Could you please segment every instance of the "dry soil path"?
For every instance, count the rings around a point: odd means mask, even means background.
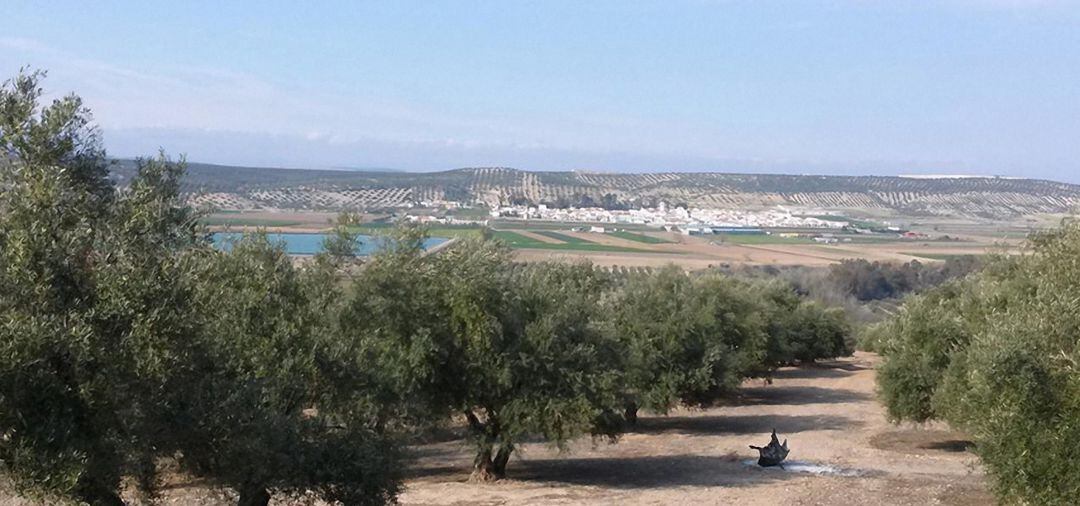
[[[874,368],[878,357],[860,353],[853,357],[824,364],[779,370],[770,386],[757,381],[745,384],[733,405],[642,418],[638,427],[615,444],[579,440],[563,455],[542,443],[525,444],[508,466],[509,478],[496,484],[479,485],[466,482],[471,459],[467,446],[459,440],[417,447],[418,460],[401,501],[409,505],[508,504],[726,504],[768,505],[789,504],[894,504],[915,505],[950,504],[993,504],[976,459],[967,449],[963,436],[938,427],[899,427],[889,424],[874,396]],[[755,456],[747,444],[764,444],[772,427],[790,440],[792,461],[825,466],[848,476],[806,474],[747,465]]]

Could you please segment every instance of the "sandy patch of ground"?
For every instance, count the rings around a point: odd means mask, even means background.
[[[421,446],[401,503],[414,505],[503,504],[736,504],[761,505],[792,504],[993,504],[983,477],[963,435],[938,427],[908,428],[889,425],[874,397],[874,365],[878,359],[873,354],[858,354],[852,358],[809,367],[782,369],[771,386],[748,381],[732,405],[701,410],[680,410],[668,416],[647,416],[617,444],[584,440],[572,445],[569,453],[561,454],[541,442],[524,444],[508,466],[509,479],[488,486],[467,483],[471,454],[462,440]],[[745,463],[756,456],[746,445],[766,443],[772,427],[789,440],[792,461],[826,465],[858,476],[821,476],[761,468]]]

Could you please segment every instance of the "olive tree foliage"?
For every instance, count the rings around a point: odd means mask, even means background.
[[[167,382],[169,359],[177,353],[177,344],[192,331],[185,314],[187,296],[183,267],[168,251],[192,246],[196,240],[193,214],[173,206],[179,171],[163,159],[140,161],[138,174],[127,192],[117,193],[107,178],[108,166],[88,112],[76,96],[63,97],[44,107],[39,106],[41,73],[22,73],[0,87],[0,328],[0,464],[23,492],[41,497],[71,498],[94,504],[120,504],[118,490],[121,477],[133,474],[148,493],[154,487],[154,455],[161,417],[160,391]]]
[[[679,404],[690,405],[705,404],[733,390],[746,378],[769,375],[776,367],[848,355],[852,352],[850,329],[842,310],[824,307],[797,294],[793,286],[784,281],[755,278],[743,279],[717,273],[691,275],[672,265],[657,271],[628,276],[607,301],[608,328],[623,346],[625,418],[633,423],[638,407],[662,414]]]
[[[765,355],[762,362],[763,369],[756,372],[767,374],[776,367],[850,355],[854,350],[851,328],[843,309],[836,307],[827,307],[812,299],[798,295],[791,284],[778,280],[758,280],[749,287],[749,291],[754,294],[759,302],[761,314],[765,322],[768,337]]]
[[[763,358],[765,335],[753,301],[746,297],[745,287],[733,278],[715,275],[695,279],[676,266],[669,266],[654,273],[631,276],[608,301],[611,332],[622,345],[623,355],[625,418],[631,422],[635,421],[638,408],[664,414],[677,404],[699,404],[720,393],[734,388]]]
[[[228,253],[212,253],[198,269],[194,308],[206,318],[196,361],[184,389],[178,390],[172,404],[184,407],[177,415],[184,417],[175,429],[183,441],[180,462],[184,468],[239,492],[239,504],[266,504],[272,492],[293,496],[312,492],[326,500],[358,504],[382,504],[393,500],[399,489],[394,445],[373,426],[367,412],[323,392],[333,388],[336,356],[332,350],[333,334],[324,331],[322,308],[310,303],[318,292],[335,289],[309,280],[309,271],[295,267],[280,245],[270,243],[265,235],[250,235],[234,243]],[[362,394],[364,385],[353,385]]]
[[[378,365],[382,396],[400,399],[386,419],[437,419],[451,415],[465,423],[476,450],[473,479],[484,481],[501,478],[517,441],[527,435],[539,435],[559,445],[581,434],[614,435],[618,429],[616,347],[595,321],[597,301],[605,286],[604,274],[588,265],[513,265],[507,248],[498,242],[479,239],[462,241],[437,255],[425,255],[419,246],[423,233],[406,231],[358,273],[342,326],[353,330],[357,355]]]
[[[394,246],[383,248],[369,260],[350,282],[337,325],[342,334],[340,353],[342,357],[352,357],[353,365],[339,369],[338,383],[343,387],[342,394],[347,396],[354,388],[345,385],[361,384],[374,377],[370,391],[378,412],[376,416],[382,426],[395,424],[426,425],[450,413],[449,399],[461,397],[459,385],[450,382],[449,378],[461,378],[464,372],[459,359],[460,351],[449,324],[449,310],[444,294],[446,279],[445,264],[424,254],[421,246],[425,231],[418,228],[396,228],[386,240]],[[373,364],[370,375],[358,376],[364,369],[361,364]]]
[[[947,371],[954,362],[960,363],[975,335],[987,332],[999,313],[1007,314],[1019,299],[1032,296],[1035,280],[1019,274],[1020,263],[1015,259],[999,258],[988,264],[978,275],[950,282],[924,294],[909,297],[895,317],[881,324],[873,331],[877,336],[877,347],[885,359],[878,371],[879,392],[892,419],[920,422],[944,418],[943,408],[949,406],[939,395],[939,387],[947,376]]]
[[[1067,221],[1061,228],[1032,238],[1031,251],[1021,258],[997,258],[979,275],[948,285],[908,301],[903,312],[888,324],[888,333],[882,348],[885,361],[879,376],[879,389],[892,417],[899,420],[942,419],[970,434],[1000,498],[1007,503],[1073,504],[1080,493],[1080,465],[1076,459],[1080,444],[1080,338],[1080,223]]]
[[[0,88],[0,419],[0,470],[26,495],[51,502],[76,501],[91,504],[121,504],[122,483],[129,477],[143,499],[154,500],[162,458],[175,459],[186,471],[238,492],[242,504],[264,504],[271,492],[310,493],[327,500],[355,504],[380,504],[391,501],[399,489],[395,445],[378,431],[362,381],[347,393],[324,387],[350,366],[334,346],[336,330],[318,306],[334,297],[335,284],[323,284],[335,260],[329,257],[310,269],[297,269],[282,251],[260,238],[245,238],[231,253],[214,250],[179,193],[183,165],[160,158],[138,161],[138,175],[119,191],[107,178],[108,165],[88,112],[73,95],[41,107],[40,73],[23,73]]]
[[[611,332],[621,341],[624,351],[622,367],[624,371],[624,417],[631,423],[636,422],[637,410],[641,408],[664,414],[683,399],[708,391],[712,385],[712,364],[728,358],[723,346],[710,346],[708,337],[702,332],[694,310],[695,302],[693,281],[680,269],[671,265],[651,275],[631,276],[611,300]]]

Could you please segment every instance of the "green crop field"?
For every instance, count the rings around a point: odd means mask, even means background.
[[[649,244],[671,244],[672,241],[636,233],[621,230],[609,233],[611,236],[642,243]]]
[[[572,251],[618,252],[641,253],[655,253],[650,251],[633,248],[605,245],[581,240],[580,242],[548,243],[511,231],[494,231],[494,237],[505,242],[511,247],[517,249],[538,249]],[[668,251],[662,254],[673,254]]]
[[[447,226],[427,227],[427,232],[430,237],[452,238],[463,238],[478,237],[482,232],[483,228],[479,226],[459,226],[449,225]],[[367,235],[374,235],[385,234],[392,228],[392,224],[372,223],[349,228],[355,232]]]
[[[781,237],[777,235],[755,234],[717,234],[715,241],[733,244],[746,244],[750,245],[765,244],[806,244],[814,242],[810,238],[794,237]]]

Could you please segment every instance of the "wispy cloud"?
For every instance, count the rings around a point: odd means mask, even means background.
[[[481,118],[454,118],[415,106],[378,97],[336,94],[319,90],[295,88],[276,83],[251,74],[224,69],[170,65],[144,70],[83,58],[48,46],[32,39],[0,37],[0,46],[15,52],[0,57],[0,64],[9,63],[13,66],[32,64],[50,70],[47,87],[58,92],[76,89],[94,109],[97,120],[107,129],[157,128],[205,129],[291,135],[320,131],[320,137],[354,139],[371,137],[398,138],[402,136],[433,139],[442,138],[441,132],[468,130],[483,131],[489,124]]]
[[[680,145],[678,139],[666,147],[651,135],[637,139],[627,136],[626,132],[691,131],[691,126],[651,119],[647,125],[641,118],[594,114],[562,115],[555,118],[488,117],[459,111],[452,114],[382,96],[315,89],[281,84],[252,74],[225,69],[162,64],[152,69],[138,69],[81,57],[31,39],[2,38],[0,44],[19,54],[0,55],[0,66],[33,63],[51,71],[45,86],[59,94],[75,89],[94,110],[96,120],[107,130],[167,129],[177,131],[235,132],[299,138],[333,144],[358,146],[371,142],[400,145],[403,149],[436,145],[468,150],[549,149],[597,151],[612,150],[645,153],[656,151],[690,149],[691,145]]]

